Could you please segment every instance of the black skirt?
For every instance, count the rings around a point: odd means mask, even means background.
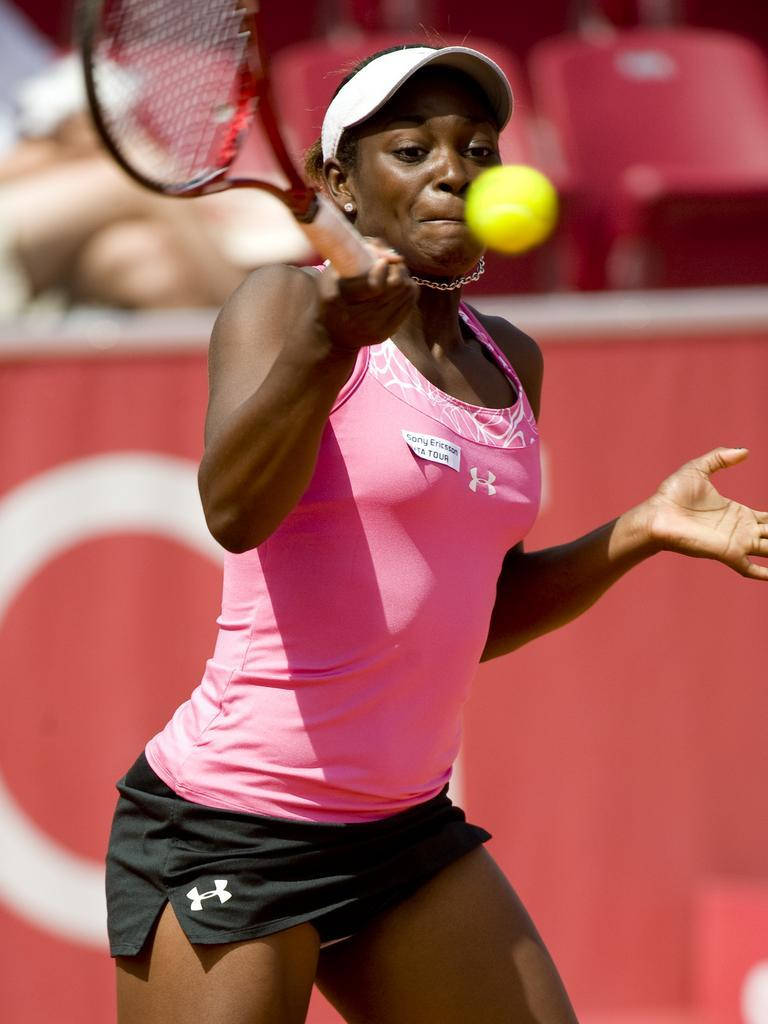
[[[406,898],[447,865],[492,837],[486,830],[466,822],[464,811],[453,805],[445,789],[431,800],[382,819],[357,823],[313,823],[211,808],[179,797],[154,773],[143,753],[117,785],[119,795],[107,855],[106,883],[110,950],[113,956],[138,954],[166,901],[170,901],[180,924],[191,943],[210,944],[233,942],[267,935],[311,921],[324,945],[355,934],[383,910]]]

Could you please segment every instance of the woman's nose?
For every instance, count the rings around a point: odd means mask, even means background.
[[[435,185],[439,190],[458,195],[465,191],[469,183],[469,178],[462,155],[454,150],[441,152],[440,161],[435,178]]]

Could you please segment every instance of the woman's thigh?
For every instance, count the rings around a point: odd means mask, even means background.
[[[118,1024],[179,1024],[184,1021],[199,1024],[300,1024],[304,1022],[316,969],[319,946],[319,935],[311,925],[305,924],[259,939],[211,946],[191,944],[180,927],[170,904],[166,905],[143,951],[136,957],[117,957]]]
[[[320,951],[316,984],[350,1024],[552,1024],[577,1024],[576,1016],[554,965],[526,910],[488,851],[481,847],[455,861],[408,899],[382,915],[356,937]]]

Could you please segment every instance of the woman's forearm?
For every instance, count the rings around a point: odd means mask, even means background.
[[[492,614],[488,637],[481,660],[487,660],[505,654],[542,635],[568,623],[592,606],[605,591],[631,568],[660,549],[652,537],[649,525],[649,509],[642,504],[585,536],[566,544],[529,553],[514,548],[505,559],[497,585],[497,595]]]

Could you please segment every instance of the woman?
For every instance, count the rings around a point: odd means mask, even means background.
[[[543,367],[536,343],[502,319],[477,315],[460,302],[460,285],[477,274],[481,251],[462,221],[469,181],[498,159],[498,134],[511,112],[510,90],[499,68],[474,51],[415,47],[377,55],[343,83],[325,116],[321,151],[309,159],[331,196],[371,241],[376,263],[365,279],[341,280],[329,266],[313,272],[279,265],[253,274],[228,301],[215,327],[210,358],[211,390],[199,484],[209,527],[227,551],[220,635],[200,686],[122,780],[108,863],[111,952],[117,957],[120,1024],[301,1022],[314,980],[350,1023],[574,1024],[575,1014],[541,938],[484,844],[490,834],[466,821],[445,793],[459,742],[459,714],[478,661],[503,654],[582,613],[629,568],[660,549],[719,559],[748,577],[768,578],[750,556],[768,554],[768,517],[720,497],[708,479],[712,471],[744,459],[745,450],[719,449],[682,467],[650,499],[582,539],[543,552],[524,553],[521,540],[535,519],[539,494],[537,415]]]

